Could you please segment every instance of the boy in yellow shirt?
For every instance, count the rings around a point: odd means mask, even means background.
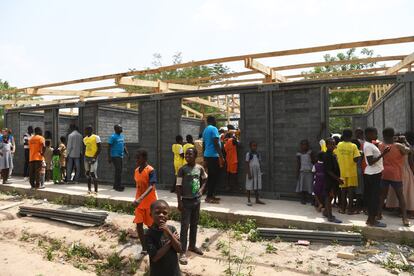
[[[99,193],[98,192],[98,188],[96,179],[97,177],[98,160],[97,159],[99,154],[101,150],[101,138],[97,135],[93,134],[93,130],[91,126],[85,127],[85,136],[83,140],[85,147],[85,158],[84,163],[85,171],[88,181],[88,194],[92,194],[91,187],[92,182],[94,187],[95,194]]]
[[[183,165],[184,159],[183,140],[183,138],[181,135],[177,135],[176,138],[176,143],[172,145],[172,150],[174,157],[174,163],[175,179],[177,176],[177,174],[179,170]],[[175,192],[176,188],[176,184],[174,181],[174,183],[171,190],[172,193]]]
[[[340,170],[340,177],[343,181],[343,184],[340,184],[339,188],[341,189],[341,204],[339,212],[344,214],[347,208],[347,214],[355,214],[353,206],[354,193],[358,185],[357,162],[361,155],[356,145],[353,143],[351,141],[353,133],[351,129],[344,129],[342,136],[342,142],[340,142],[334,152],[336,154]]]

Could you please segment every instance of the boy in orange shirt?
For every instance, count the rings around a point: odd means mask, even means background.
[[[145,241],[143,225],[144,224],[148,227],[152,226],[153,220],[151,216],[150,207],[153,202],[157,200],[157,195],[155,187],[157,180],[156,174],[154,168],[147,163],[148,155],[147,151],[143,150],[139,150],[136,155],[136,159],[137,167],[135,170],[134,179],[136,183],[136,194],[134,202],[133,200],[133,205],[136,206],[135,213],[135,217],[133,222],[137,225],[137,231],[142,247],[141,257],[147,254],[147,249],[145,245]]]

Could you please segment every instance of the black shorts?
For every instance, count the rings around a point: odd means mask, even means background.
[[[389,188],[387,187],[391,186],[395,189],[402,188],[403,185],[402,181],[394,181],[382,179],[381,182],[381,187],[385,188]]]
[[[331,181],[327,180],[329,181],[325,181],[325,192],[328,194],[332,192],[333,193],[337,192],[339,189],[339,184],[335,181]]]

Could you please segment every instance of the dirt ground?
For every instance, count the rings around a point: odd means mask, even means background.
[[[105,225],[98,227],[86,227],[34,217],[17,217],[18,206],[0,211],[0,259],[1,275],[144,275],[148,269],[148,259],[136,260],[141,249],[134,230],[133,217],[126,214],[110,213]],[[189,264],[181,267],[185,275],[305,275],[390,275],[394,274],[411,275],[401,269],[403,261],[400,252],[408,259],[414,252],[411,247],[387,243],[376,243],[360,246],[343,246],[336,244],[312,244],[308,246],[299,246],[289,242],[271,241],[249,242],[244,234],[210,228],[199,228],[198,243],[205,251],[204,256],[195,256],[189,253]],[[35,205],[39,207],[84,209],[84,208],[56,205],[40,200],[26,199],[0,194],[0,208],[13,202],[23,201],[25,205]],[[337,258],[337,252],[353,252],[357,257],[354,261]],[[179,229],[179,223],[171,221],[172,225]]]

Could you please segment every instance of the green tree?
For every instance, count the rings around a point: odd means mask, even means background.
[[[0,78],[0,91],[6,91],[14,89],[8,85],[10,84],[6,81],[2,81]],[[0,106],[0,128],[3,128],[4,122],[4,106]],[[9,94],[0,94],[0,100],[12,99],[11,98],[13,97]]]
[[[368,99],[369,93],[365,92],[334,92],[330,94],[330,106],[334,107],[337,106],[353,106],[366,104]],[[377,64],[374,62],[370,63],[364,64],[357,63],[351,64],[331,65],[314,67],[312,70],[306,72],[302,72],[303,74],[326,73],[339,73],[349,71],[373,68]],[[355,48],[352,48],[347,51],[333,55],[327,54],[323,56],[324,61],[329,62],[336,61],[351,60],[374,57],[374,51],[366,48],[362,48],[358,55]],[[347,117],[331,117],[330,119],[329,128],[331,132],[339,132],[346,128],[351,127],[351,118]],[[361,108],[351,109],[335,110],[331,111],[331,114],[349,114],[362,113],[365,111]],[[369,91],[369,86],[353,86],[353,88],[365,88]],[[318,78],[315,76],[304,77],[309,79]]]
[[[193,79],[209,77],[214,77],[214,80],[201,80],[197,82],[197,84],[206,83],[212,83],[220,81],[220,75],[227,74],[231,72],[230,68],[219,63],[212,65],[204,65],[182,68],[153,74],[139,75],[133,77],[137,79],[151,80],[155,81],[158,80],[170,82],[183,83],[189,80]],[[189,103],[186,105],[200,112],[204,112],[206,114],[218,112],[219,110],[213,107],[205,106],[195,103]],[[126,91],[138,93],[147,93],[151,91],[150,89],[143,87],[130,87],[126,87]],[[159,67],[163,66],[162,57],[158,52],[153,55],[153,60],[152,65],[155,67]],[[183,62],[183,57],[181,51],[172,56],[172,64],[179,64]],[[218,114],[217,117],[226,117],[222,114]],[[188,85],[192,85],[191,81]],[[129,70],[135,70],[134,68]]]

